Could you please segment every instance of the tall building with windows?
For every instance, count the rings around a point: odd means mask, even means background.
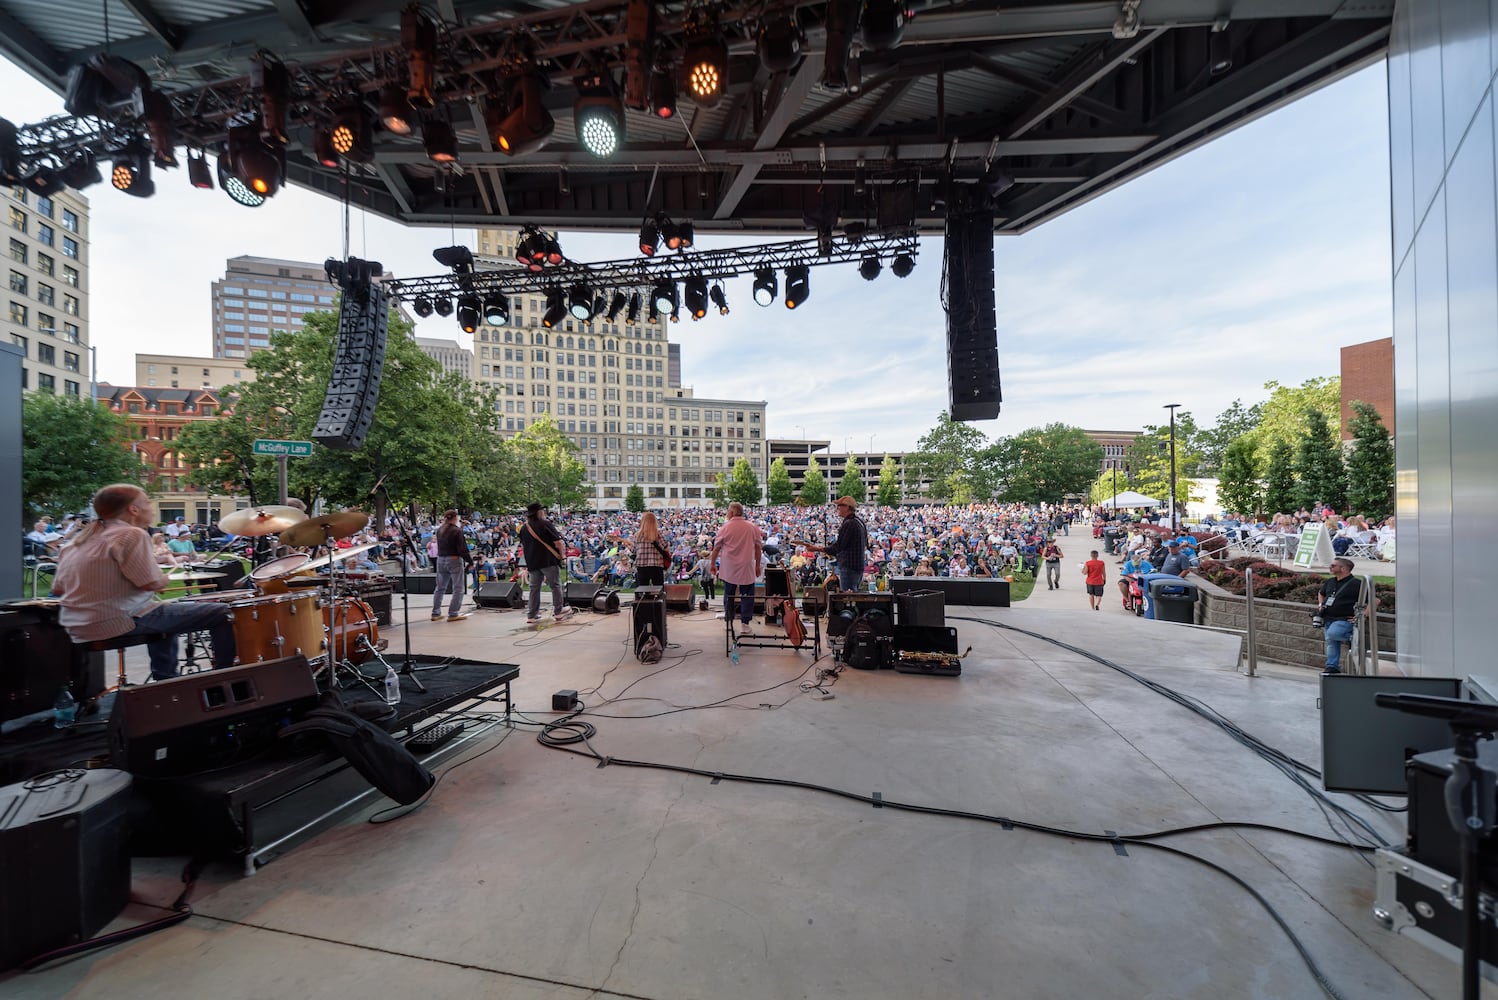
[[[175,355],[135,354],[135,385],[143,387],[190,388],[213,391],[255,380],[255,371],[237,359],[222,359]]]
[[[0,315],[0,335],[20,348],[26,356],[22,368],[22,389],[80,397],[89,395],[91,375],[88,324],[88,199],[73,190],[64,190],[52,196],[39,196],[21,187],[0,188],[0,203],[8,222],[8,306]]]
[[[277,331],[298,332],[301,328],[303,315],[310,311],[325,311],[335,309],[338,288],[329,282],[323,264],[250,256],[240,256],[227,260],[225,277],[212,283],[212,355],[216,358],[244,358],[252,351],[268,348],[270,333]]]
[[[548,413],[579,448],[593,487],[594,505],[602,509],[621,509],[629,485],[641,484],[649,507],[711,506],[708,494],[719,472],[729,471],[739,457],[746,458],[763,485],[769,467],[765,448],[766,402],[700,398],[690,389],[671,384],[666,323],[627,322],[625,316],[582,321],[568,316],[549,330],[541,323],[547,305],[540,294],[510,297],[511,322],[504,327],[481,326],[474,336],[474,380],[497,390],[501,433],[511,437]],[[515,267],[516,229],[479,229],[475,257],[480,269]]]
[[[473,352],[463,347],[455,340],[435,338],[414,337],[415,344],[426,354],[437,361],[445,373],[458,373],[466,379],[472,379]]]

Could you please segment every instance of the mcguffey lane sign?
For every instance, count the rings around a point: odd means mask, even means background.
[[[253,447],[253,454],[260,455],[298,457],[311,457],[313,444],[309,441],[276,440],[266,439],[255,439]]]

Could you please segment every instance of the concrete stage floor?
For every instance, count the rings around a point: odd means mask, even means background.
[[[897,811],[814,791],[610,765],[538,745],[534,727],[516,727],[479,742],[452,762],[425,808],[384,826],[366,822],[382,800],[245,879],[227,864],[206,871],[186,925],[0,983],[7,998],[97,997],[118,1000],[297,997],[750,998],[1298,998],[1324,995],[1283,931],[1246,892],[1219,874],[1179,856],[1042,835],[969,819]],[[539,631],[524,629],[522,612],[477,612],[465,622],[427,622],[428,598],[412,598],[414,650],[520,663],[516,703],[529,720],[547,720],[553,690],[582,689],[600,755],[819,784],[853,793],[1099,833],[1133,834],[1221,820],[1254,821],[1334,836],[1320,808],[1281,774],[1199,718],[1110,669],[1039,639],[951,619],[973,651],[957,679],[844,671],[826,702],[798,689],[815,672],[809,652],[746,651],[737,666],[723,655],[723,622],[706,613],[670,618],[671,651],[662,664],[640,665],[627,650],[628,615],[593,617]],[[1380,928],[1370,914],[1375,877],[1361,854],[1270,832],[1220,830],[1170,838],[1169,844],[1220,863],[1256,887],[1282,913],[1343,997],[1360,1000],[1458,996],[1458,966]],[[1237,638],[1113,613],[1112,594],[1104,613],[1044,607],[947,610],[997,619],[1088,649],[1204,700],[1254,734],[1312,765],[1319,761],[1318,676],[1283,668],[1251,680],[1236,671]],[[164,904],[176,896],[180,860],[137,860],[135,897]],[[1403,840],[1402,819],[1356,805],[1392,841]],[[115,926],[160,914],[135,904]],[[384,630],[397,653],[401,630]]]

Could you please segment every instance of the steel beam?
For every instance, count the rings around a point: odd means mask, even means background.
[[[1112,40],[1082,54],[1076,61],[1076,65],[1047,93],[999,132],[1007,138],[1016,138],[1023,135],[1061,109],[1066,107],[1128,60],[1136,56],[1170,30],[1164,27],[1141,33],[1130,40]]]
[[[806,55],[796,73],[786,84],[774,109],[762,125],[760,133],[754,144],[754,150],[761,152],[773,149],[785,134],[795,115],[802,108],[814,82],[820,77],[824,63],[823,53],[815,52]],[[714,217],[720,219],[729,218],[735,214],[743,197],[751,187],[763,164],[759,162],[747,162],[742,164],[720,198]]]
[[[180,32],[171,26],[147,0],[119,0],[122,6],[144,26],[148,32],[171,51],[175,51]]]

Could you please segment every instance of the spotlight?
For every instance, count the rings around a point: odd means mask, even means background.
[[[458,149],[455,131],[449,122],[439,119],[428,119],[423,122],[423,145],[428,156],[433,162],[441,164],[455,163],[458,159]]]
[[[430,298],[425,295],[418,295],[413,302],[413,310],[418,317],[424,318],[430,316],[433,312],[433,304]]]
[[[809,296],[809,267],[805,265],[793,265],[786,268],[786,281],[785,304],[788,309],[797,309]]]
[[[650,88],[650,109],[656,118],[665,120],[675,117],[677,104],[677,87],[675,75],[672,68],[668,62],[661,62],[656,65],[652,73]]]
[[[264,204],[266,197],[252,190],[230,167],[228,153],[218,156],[217,169],[219,187],[233,200],[245,207],[258,207]]]
[[[466,333],[470,334],[476,331],[480,323],[481,303],[477,296],[469,295],[458,298],[457,303],[457,318],[460,328]]]
[[[606,319],[611,322],[615,321],[619,313],[625,306],[627,299],[623,292],[615,291],[608,305],[606,315]]]
[[[854,33],[857,27],[860,8],[859,0],[829,0],[825,10],[825,22],[826,42],[823,73],[821,84],[826,91],[840,92],[848,89],[849,81],[848,65]]]
[[[257,137],[252,144],[241,148],[235,159],[236,172],[254,192],[269,198],[276,194],[282,182],[282,167],[276,153]]]
[[[409,57],[409,77],[408,98],[413,107],[430,108],[434,107],[433,93],[435,78],[436,44],[436,25],[413,5],[403,11],[401,17],[401,43]]]
[[[511,112],[498,124],[492,139],[500,151],[511,156],[532,152],[543,145],[555,130],[555,121],[542,102],[542,89],[550,86],[547,79],[532,67],[519,75],[512,85]]]
[[[646,323],[654,324],[659,322],[659,312],[654,294],[649,297],[646,319]]]
[[[453,314],[453,303],[447,296],[443,295],[436,298],[434,302],[434,309],[437,315],[445,318]]]
[[[194,188],[203,189],[211,189],[215,186],[204,154],[200,150],[195,157],[190,150],[187,156],[190,183]]]
[[[626,324],[636,324],[639,318],[641,306],[641,295],[637,292],[630,294],[626,315]]]
[[[882,266],[880,260],[876,255],[870,254],[864,256],[859,266],[859,274],[867,281],[874,281],[881,274]]]
[[[498,293],[492,293],[484,299],[483,310],[485,322],[492,326],[503,326],[508,324],[510,317],[508,300],[506,296]]]
[[[21,185],[28,190],[42,196],[51,196],[66,185],[61,178],[61,172],[49,166],[43,165],[37,167],[27,176],[21,179]]]
[[[876,52],[896,48],[901,41],[906,20],[905,0],[866,0],[863,11],[860,30],[863,47]]]
[[[695,103],[702,107],[711,107],[717,104],[725,92],[728,81],[728,48],[714,15],[699,13],[688,27],[686,34],[686,45],[682,63],[682,81]]]
[[[726,299],[726,295],[723,287],[720,283],[713,286],[710,292],[710,298],[719,311],[720,315],[728,315],[730,311]]]
[[[261,92],[261,128],[263,137],[268,141],[284,145],[288,142],[287,117],[290,101],[290,75],[285,65],[271,57],[262,53],[252,61],[250,75],[251,86]]]
[[[592,289],[584,282],[577,282],[570,289],[568,295],[568,305],[570,313],[574,318],[585,321],[590,320],[594,314]]]
[[[891,270],[893,274],[902,279],[908,276],[912,272],[914,265],[914,260],[909,254],[901,253],[895,257],[891,265]]]
[[[762,21],[757,36],[757,53],[762,66],[769,72],[788,72],[796,68],[801,62],[806,39],[805,35],[796,22],[795,9],[791,8],[786,12]]]
[[[154,154],[156,165],[163,168],[176,167],[178,163],[175,152],[175,139],[172,120],[173,108],[168,98],[159,91],[152,90],[142,93],[144,115]]]
[[[624,108],[611,76],[604,74],[595,74],[577,79],[578,96],[574,104],[574,122],[578,142],[593,156],[603,158],[613,155],[623,143],[625,135],[625,121]]]
[[[144,147],[135,146],[121,152],[114,162],[111,173],[111,183],[116,189],[135,196],[144,198],[152,196],[155,192],[155,186],[151,174],[151,160]]]
[[[515,255],[518,263],[529,266],[544,262],[544,237],[532,226],[526,226],[522,230],[516,244]],[[538,260],[534,255],[538,242],[543,244]]]
[[[568,313],[561,288],[557,287],[548,290],[546,297],[547,307],[542,320],[543,327],[554,328],[563,318]]]
[[[681,235],[679,227],[662,213],[657,218],[657,224],[664,246],[673,251],[681,249]]]
[[[708,292],[706,279],[699,274],[688,277],[683,284],[684,292],[684,301],[688,312],[694,321],[705,317],[707,309]]]
[[[1233,67],[1232,47],[1225,23],[1220,27],[1215,23],[1209,37],[1209,67],[1210,75],[1217,76],[1228,72]]]
[[[415,112],[405,91],[398,84],[390,83],[381,88],[380,96],[379,119],[384,128],[391,133],[404,136],[412,134]]]
[[[778,284],[775,270],[768,268],[756,270],[752,294],[755,302],[762,307],[772,305],[778,293]]]
[[[341,163],[340,155],[335,148],[331,131],[319,128],[314,132],[314,156],[319,165],[329,169],[336,169],[340,167]]]
[[[608,300],[606,296],[603,292],[599,292],[594,299],[592,309],[593,319],[604,314],[608,304]]]
[[[647,95],[650,81],[650,69],[656,47],[656,5],[654,0],[628,0],[625,19],[626,41],[623,72],[625,92],[624,103],[630,108],[644,110],[648,105]]]
[[[565,260],[556,238],[550,234],[543,234],[543,241],[546,263],[554,266],[561,265]]]
[[[694,244],[694,226],[693,222],[689,220],[685,220],[678,225],[678,244],[677,249],[683,250],[691,248]]]
[[[355,102],[344,107],[338,111],[330,134],[334,150],[346,160],[365,163],[373,160],[373,123],[366,109],[362,104]]]
[[[642,224],[639,235],[639,247],[641,254],[648,257],[654,255],[659,247],[661,235],[659,228],[654,219],[646,219]]]
[[[103,179],[98,167],[96,159],[92,153],[84,151],[60,171],[59,178],[64,184],[76,190],[81,190],[93,184],[100,183]],[[212,187],[210,179],[208,186]]]
[[[677,308],[677,289],[675,283],[669,280],[664,280],[657,284],[652,295],[652,302],[653,310],[657,315],[669,312]]]

